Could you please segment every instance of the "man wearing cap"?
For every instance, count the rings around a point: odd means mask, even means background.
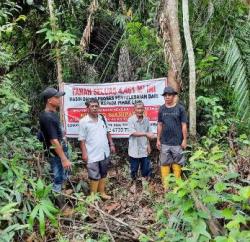
[[[158,115],[157,136],[157,147],[160,151],[161,173],[163,185],[166,191],[167,187],[166,178],[169,174],[171,169],[171,167],[176,178],[181,178],[181,167],[184,165],[185,161],[183,153],[183,149],[185,149],[187,145],[187,116],[184,107],[180,104],[175,102],[177,93],[172,87],[168,86],[167,88],[166,86],[162,95],[164,98],[165,104],[160,107]]]
[[[66,178],[66,170],[71,169],[71,163],[67,157],[66,152],[67,154],[67,148],[63,139],[63,135],[62,128],[59,118],[57,114],[57,109],[60,105],[60,99],[65,93],[57,90],[51,87],[47,87],[41,94],[45,104],[45,110],[40,113],[39,120],[41,130],[44,140],[44,144],[46,148],[54,179],[53,184],[53,192],[61,192],[63,182]]]

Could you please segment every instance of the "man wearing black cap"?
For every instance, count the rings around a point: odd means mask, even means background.
[[[54,178],[53,187],[54,192],[61,192],[63,182],[66,178],[66,173],[65,171],[71,168],[71,163],[67,157],[66,152],[67,152],[67,148],[63,141],[63,134],[62,129],[59,118],[57,114],[57,109],[60,105],[60,98],[66,93],[56,90],[55,88],[47,87],[41,94],[45,104],[45,110],[40,114],[39,119],[41,131],[44,139],[44,144],[45,144],[49,159]]]
[[[170,172],[171,167],[176,178],[181,178],[181,167],[184,165],[185,161],[183,153],[183,149],[185,149],[187,145],[187,116],[184,107],[180,104],[176,102],[176,95],[178,94],[171,86],[165,87],[163,94],[165,103],[165,104],[160,107],[158,115],[157,136],[157,147],[160,151],[161,173],[163,185],[166,190],[167,188],[166,179]]]

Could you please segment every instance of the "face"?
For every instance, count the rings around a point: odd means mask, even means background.
[[[173,104],[174,102],[175,95],[173,94],[165,94],[164,97],[165,102],[168,104]]]
[[[60,101],[61,97],[58,97],[54,96],[50,98],[49,98],[47,102],[48,103],[54,107],[59,107],[61,102]]]
[[[139,117],[143,116],[145,108],[143,104],[137,104],[134,109],[136,115]]]
[[[94,103],[90,103],[88,109],[88,113],[95,116],[98,114],[99,110],[99,108],[100,108],[98,103],[92,102]]]

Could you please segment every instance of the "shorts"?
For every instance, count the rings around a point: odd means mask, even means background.
[[[89,179],[94,180],[98,180],[102,178],[105,178],[107,175],[110,164],[110,160],[111,159],[107,158],[101,161],[90,163],[87,164],[87,167]]]
[[[160,159],[161,166],[165,166],[173,164],[177,164],[183,166],[185,165],[185,156],[184,156],[182,147],[180,145],[178,146],[171,146],[162,144],[161,146]]]

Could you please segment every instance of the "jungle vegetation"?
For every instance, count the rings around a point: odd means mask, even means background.
[[[135,1],[127,0],[0,0],[0,183],[0,241],[58,241],[62,242],[75,241],[192,241],[241,242],[250,241],[250,108],[249,104],[250,28],[250,2],[246,0],[139,0]],[[118,139],[114,141],[120,151],[114,157],[108,186],[114,197],[111,203],[102,203],[98,197],[88,196],[86,174],[83,167],[79,162],[78,145],[74,140],[70,140],[72,160],[74,164],[73,174],[68,189],[74,187],[74,192],[67,197],[68,203],[74,210],[73,214],[64,214],[55,206],[50,184],[49,167],[43,156],[43,148],[36,138],[38,113],[44,108],[38,94],[47,86],[59,87],[62,82],[71,83],[102,83],[143,80],[167,76],[169,83],[180,91],[180,98],[189,111],[191,137],[187,151],[188,163],[184,170],[184,178],[177,181],[174,177],[170,177],[170,192],[160,195],[160,179],[156,161],[158,153],[155,149],[152,155],[156,177],[152,188],[147,182],[142,181],[139,194],[128,189],[129,180],[126,141]]]

